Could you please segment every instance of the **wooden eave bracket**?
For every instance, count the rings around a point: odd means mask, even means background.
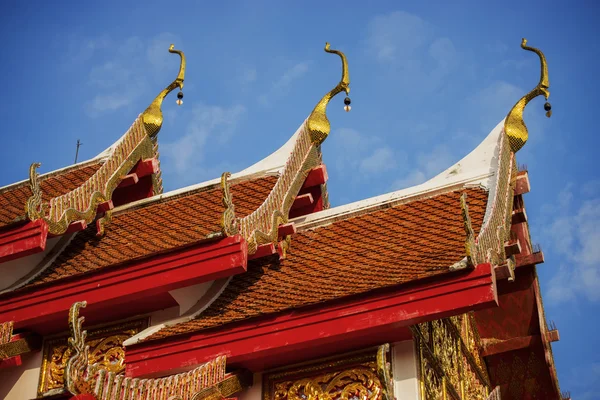
[[[504,247],[505,253],[507,257],[521,253],[521,245],[519,240],[517,239],[513,239],[508,241],[506,241]]]
[[[539,264],[544,263],[544,256],[542,250],[528,255],[515,254],[515,269]],[[508,262],[502,265],[494,267],[494,272],[497,280],[506,279],[512,276]]]
[[[155,158],[147,159],[141,160],[131,172],[121,178],[121,182],[118,187],[121,188],[133,185],[138,183],[140,179],[144,177],[159,172],[159,161]]]
[[[524,206],[523,208],[519,208],[512,211],[512,224],[517,224],[527,222],[527,217]]]
[[[530,190],[530,183],[528,175],[528,171],[520,171],[517,175],[516,185],[515,186],[514,195],[521,195],[529,192]]]
[[[42,341],[40,336],[33,333],[29,333],[25,334],[21,334],[13,335],[10,342],[2,344],[0,344],[0,369],[15,366],[21,365],[21,361],[20,356],[27,353],[40,350]]]
[[[555,342],[560,340],[560,337],[558,329],[553,329],[547,332],[546,333],[546,338],[547,342]]]
[[[18,227],[9,229],[0,233],[0,264],[15,259],[44,251],[48,235],[48,225],[44,220],[31,221]]]

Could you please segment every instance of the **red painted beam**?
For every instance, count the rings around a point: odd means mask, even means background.
[[[541,337],[538,335],[529,335],[531,336],[517,337],[504,340],[498,340],[482,339],[482,356],[486,357],[502,353],[509,352],[534,346],[534,345],[541,344]]]
[[[249,261],[250,260],[260,258],[272,255],[276,253],[276,249],[274,244],[273,243],[269,243],[269,244],[262,245],[258,247],[256,252],[253,254],[248,256]]]
[[[138,183],[140,178],[136,173],[130,173],[130,174],[123,176],[119,185],[118,184],[118,188],[122,188],[134,185]]]
[[[278,227],[278,237],[281,238],[285,238],[286,236],[295,234],[297,231],[295,223],[291,223],[283,224]]]
[[[134,168],[131,172],[136,174],[140,178],[159,172],[159,161],[155,157],[150,159],[145,159],[140,161]]]
[[[114,207],[113,201],[111,200],[109,200],[100,204],[99,205],[97,209],[97,213],[100,214],[104,213],[113,209]]]
[[[84,230],[87,228],[87,222],[84,220],[77,220],[79,221],[75,221],[70,224],[64,234],[68,234]]]
[[[24,292],[11,293],[0,300],[0,321],[14,321],[14,329],[25,328],[40,331],[54,324],[65,325],[68,309],[75,301],[88,300],[86,315],[97,320],[110,320],[115,313],[130,311],[136,304],[136,312],[147,312],[155,310],[163,304],[154,302],[162,296],[168,296],[168,291],[245,272],[247,268],[247,245],[240,235],[236,235],[216,242],[206,243],[188,247],[116,268],[108,268],[99,272]]]
[[[425,321],[438,319],[474,310],[497,305],[495,282],[490,264],[481,264],[474,269],[445,275],[434,280],[424,281],[343,299],[315,306],[227,325],[222,328],[209,329],[160,341],[143,342],[126,348],[126,376],[137,377],[162,375],[208,361],[218,355],[227,355],[229,365],[255,370],[272,367],[290,362],[290,353],[296,357],[305,355],[318,356],[314,349],[320,348],[328,352],[340,351],[349,339],[355,347],[370,343],[375,336],[388,337],[391,332],[405,332],[408,326]]]
[[[29,222],[21,226],[0,232],[0,263],[6,262],[18,258],[44,251],[48,234],[48,226],[46,222],[40,219],[35,221]]]
[[[560,340],[560,337],[558,329],[554,329],[549,331],[546,333],[546,340],[549,342],[555,342]]]
[[[540,251],[527,255],[521,255],[519,254],[515,256],[516,260],[516,266],[518,267],[534,265],[540,264],[544,263],[544,256],[542,251]]]
[[[527,171],[520,171],[517,175],[516,185],[515,186],[514,195],[521,195],[529,192],[530,190],[530,183]]]
[[[318,186],[327,182],[328,178],[326,167],[324,164],[322,164],[310,170],[305,181],[303,185],[303,189],[311,187]]]
[[[512,224],[516,224],[523,223],[527,221],[527,216],[524,208],[518,208],[520,209],[513,210],[512,213]]]
[[[311,193],[306,193],[304,194],[298,195],[295,199],[291,207],[291,209],[297,209],[305,207],[312,205],[315,202]]]
[[[505,250],[506,257],[508,257],[521,253],[521,245],[519,240],[517,239],[512,239],[514,240],[507,241],[504,246]]]

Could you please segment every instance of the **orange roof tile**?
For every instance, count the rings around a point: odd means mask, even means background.
[[[39,285],[121,264],[207,239],[207,235],[220,230],[219,222],[224,209],[221,202],[222,194],[220,187],[213,186],[196,191],[184,193],[177,197],[161,199],[138,208],[127,209],[112,218],[103,237],[97,239],[95,224],[77,234],[73,239],[49,267],[25,287]],[[276,182],[277,176],[268,176],[231,185],[237,216],[244,216],[255,210],[264,200]]]
[[[293,236],[291,248],[285,260],[279,261],[276,256],[249,262],[248,272],[234,277],[217,300],[196,319],[164,328],[144,340],[160,339],[246,319],[339,298],[448,272],[450,266],[464,257],[465,234],[459,199],[462,191],[455,191],[393,207],[373,211],[310,230],[300,232]],[[469,210],[476,235],[482,224],[488,197],[487,192],[481,189],[467,189]]]
[[[49,201],[52,198],[62,195],[76,188],[82,184],[100,168],[102,164],[100,161],[96,163],[84,165],[49,175],[40,177],[40,187],[43,193],[43,202]],[[30,189],[29,182],[24,182],[15,186],[8,187],[0,192],[0,228],[7,226],[25,216],[25,203],[32,194]]]

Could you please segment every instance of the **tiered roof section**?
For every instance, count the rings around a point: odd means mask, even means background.
[[[349,93],[349,74],[345,54],[326,46],[325,50],[342,58],[342,79],[325,95],[287,143],[275,153],[243,171],[169,193],[160,194],[156,161],[156,135],[161,123],[160,102],[172,89],[183,86],[184,56],[178,78],[166,88],[103,159],[67,170],[61,175],[86,169],[80,183],[59,189],[53,197],[46,194],[55,175],[39,180],[32,165],[30,180],[31,197],[16,194],[27,186],[13,187],[16,207],[25,200],[28,219],[51,235],[63,235],[50,252],[0,293],[0,321],[14,321],[15,329],[44,333],[58,331],[69,305],[87,298],[89,318],[95,321],[160,310],[177,304],[169,292],[210,281],[214,282],[182,316],[153,326],[126,341],[128,377],[159,376],[171,370],[214,360],[216,355],[227,353],[234,365],[260,370],[305,354],[321,354],[334,342],[340,351],[345,346],[370,345],[398,339],[398,333],[410,335],[411,325],[498,305],[498,281],[511,282],[544,259],[532,249],[521,195],[530,188],[526,173],[517,169],[515,154],[527,141],[527,129],[523,121],[523,108],[537,95],[549,96],[545,55],[523,41],[522,47],[539,55],[542,65],[540,83],[522,98],[476,149],[444,172],[420,185],[328,210],[326,187],[327,176],[319,147],[331,131],[325,107],[340,92]],[[132,182],[147,169],[153,180],[154,196],[122,195],[118,205],[113,202],[122,182]],[[485,336],[490,317],[484,313],[474,316]],[[552,363],[547,339],[542,348],[546,367]],[[14,223],[20,214],[13,210],[4,220]],[[115,384],[114,377],[105,379],[98,387]],[[557,381],[551,365],[549,381]],[[546,331],[543,322],[534,334]],[[97,227],[85,227],[96,219]],[[289,345],[298,350],[292,357]],[[489,335],[484,338],[510,340]],[[73,224],[81,228],[73,234]]]

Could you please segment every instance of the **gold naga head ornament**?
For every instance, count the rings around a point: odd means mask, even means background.
[[[518,101],[509,112],[505,120],[504,129],[509,139],[510,146],[512,151],[516,152],[522,148],[528,139],[528,131],[523,119],[523,112],[526,106],[531,100],[542,94],[547,100],[550,94],[549,90],[549,83],[547,63],[545,56],[539,49],[527,46],[527,41],[524,37],[520,46],[524,49],[535,53],[539,56],[541,64],[541,75],[540,80],[537,86]],[[544,106],[547,118],[551,116],[551,105],[547,101]]]
[[[143,122],[150,137],[154,137],[159,131],[163,122],[163,116],[161,106],[164,99],[169,93],[178,87],[180,91],[177,96],[177,104],[182,105],[183,92],[181,91],[184,85],[184,79],[186,64],[185,54],[182,51],[174,49],[174,44],[171,44],[168,51],[172,53],[180,55],[180,68],[177,78],[161,91],[146,110],[142,113]]]
[[[350,83],[348,67],[346,56],[343,52],[336,50],[332,50],[329,43],[326,43],[324,51],[335,54],[340,56],[342,63],[342,77],[339,83],[318,102],[307,120],[307,127],[310,133],[312,142],[318,145],[324,141],[330,132],[331,128],[329,121],[326,115],[327,106],[332,98],[343,91],[348,95],[350,91],[349,85]],[[344,101],[345,105],[344,109],[348,112],[351,108],[350,106],[351,102],[349,97],[346,97]]]

